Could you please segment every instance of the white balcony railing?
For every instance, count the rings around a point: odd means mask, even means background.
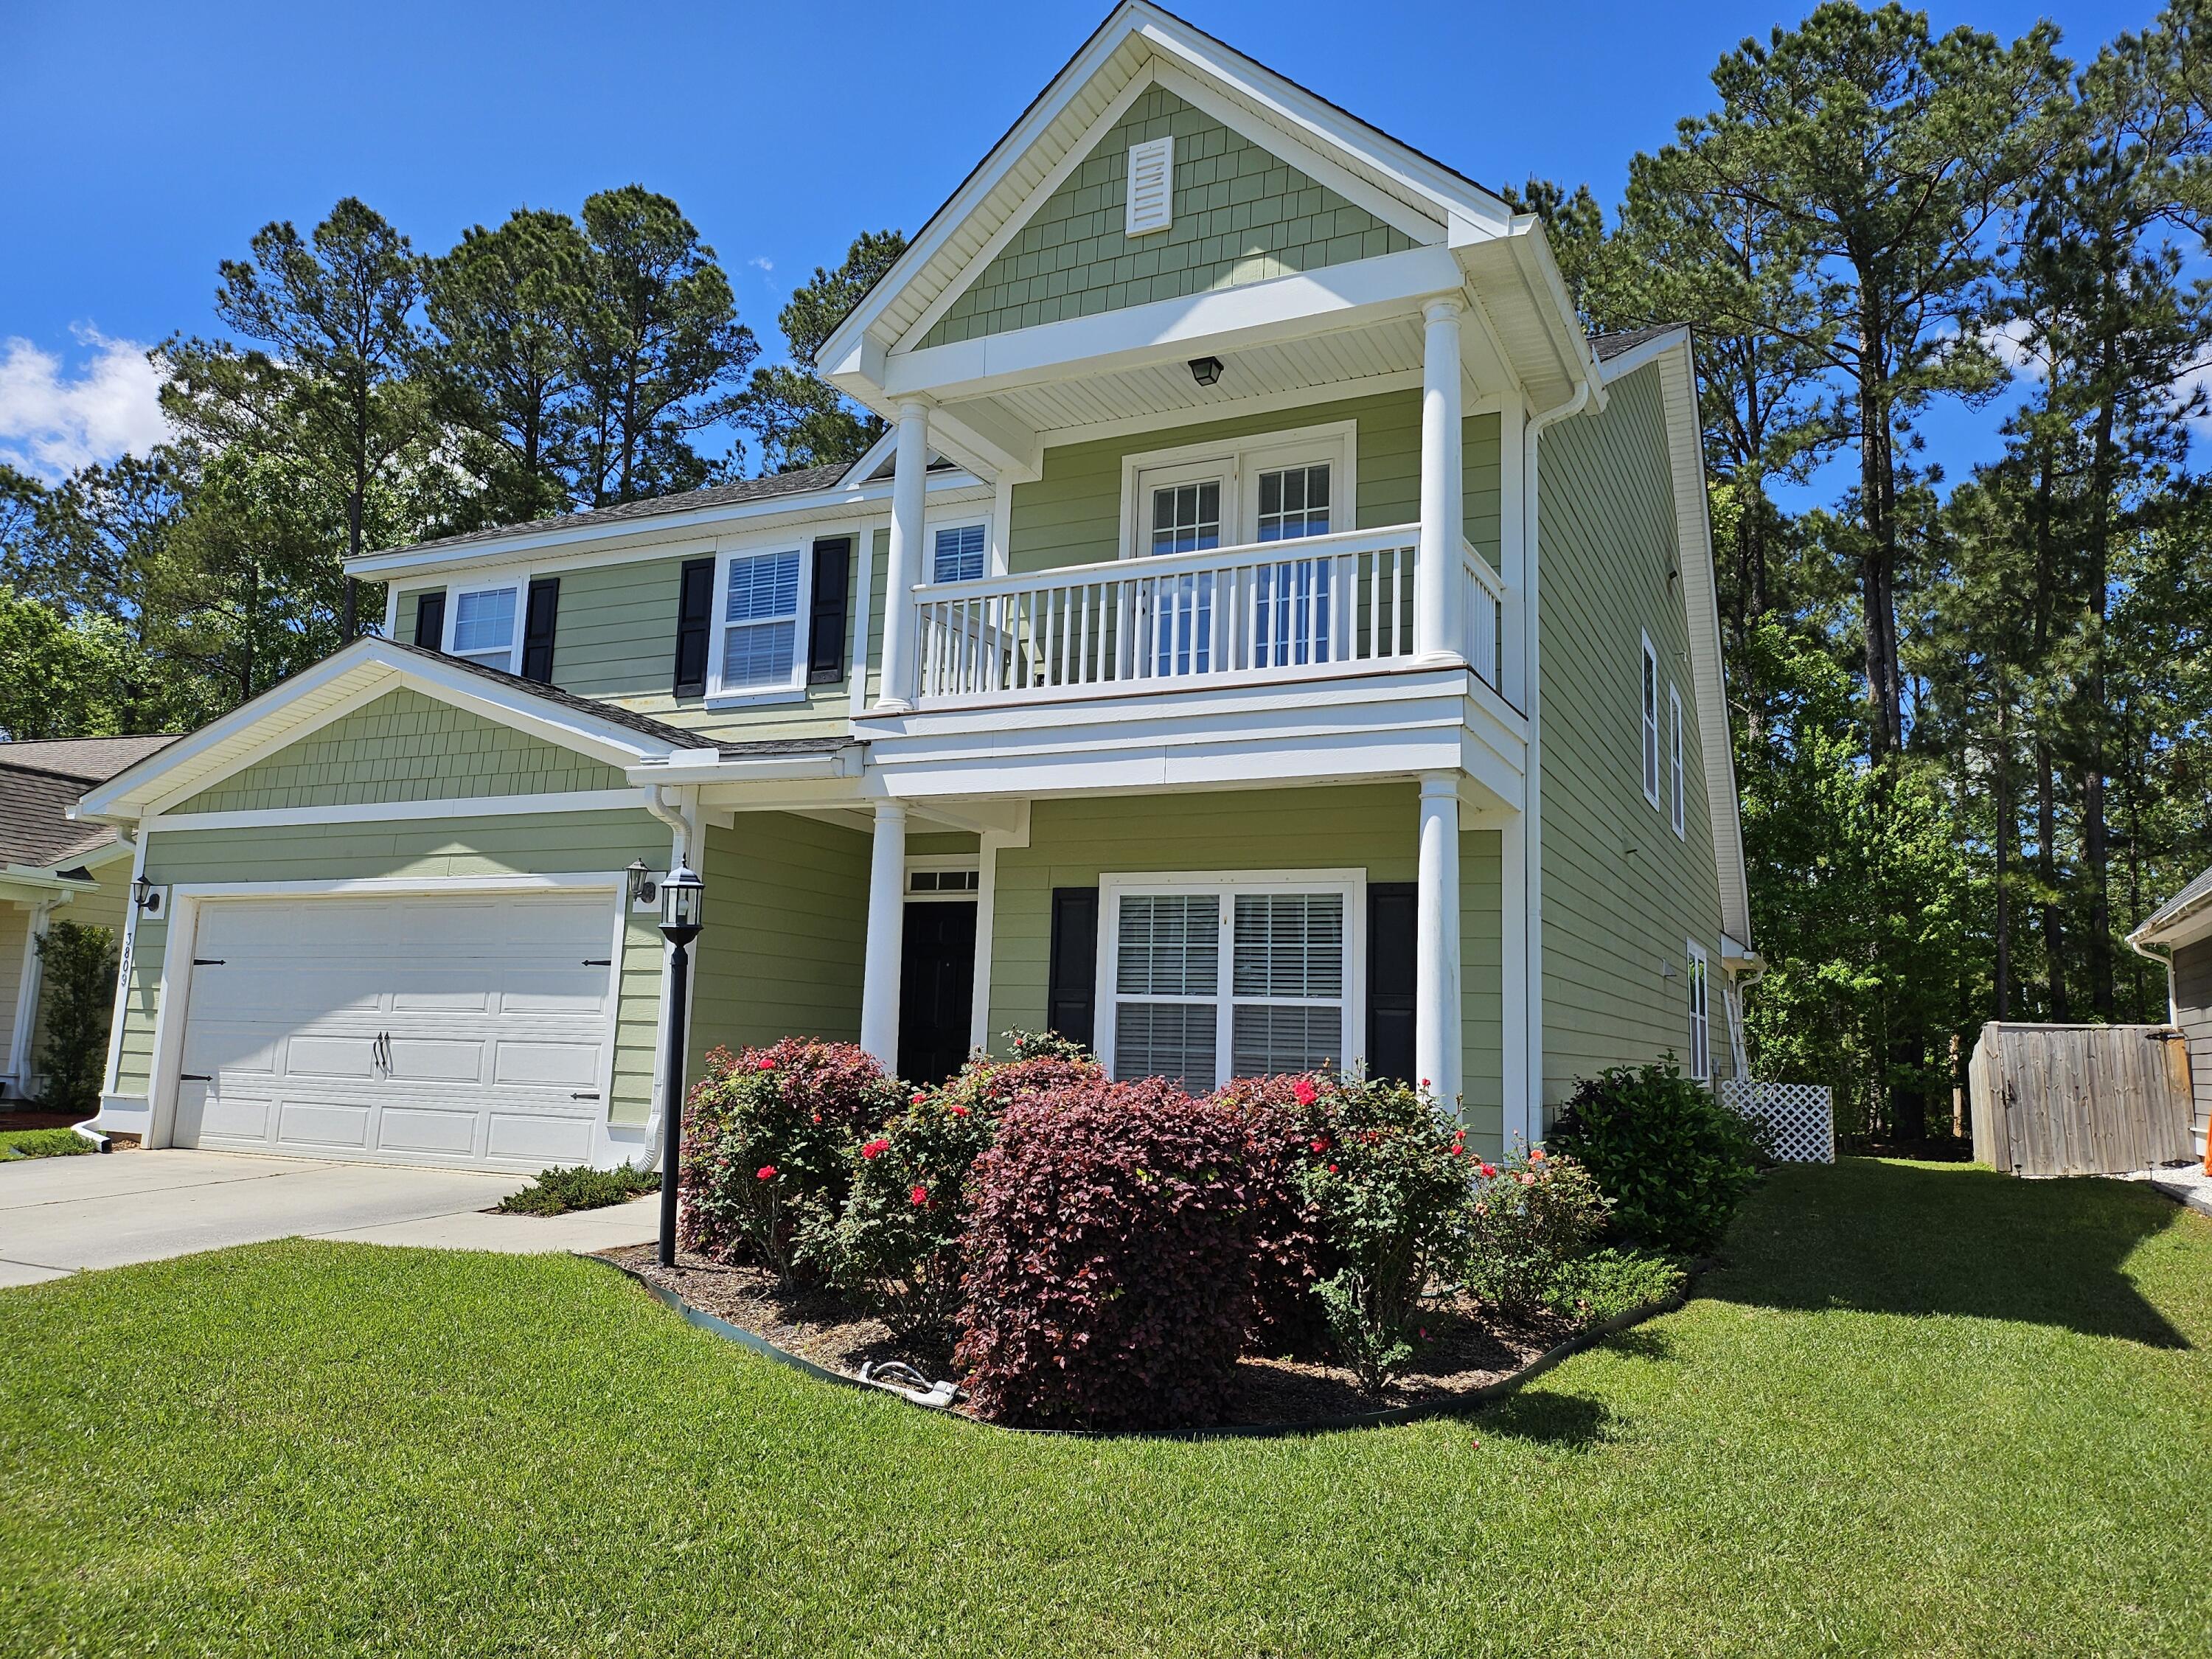
[[[1417,526],[1401,526],[1089,565],[916,588],[915,696],[927,702],[1012,701],[1109,689],[1247,683],[1406,665],[1412,656]],[[1486,567],[1469,552],[1462,559],[1463,647],[1484,679],[1497,684],[1500,590]]]

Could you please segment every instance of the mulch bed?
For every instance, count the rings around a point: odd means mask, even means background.
[[[77,1122],[87,1121],[90,1114],[83,1112],[55,1111],[33,1109],[0,1108],[0,1133],[69,1127]]]
[[[1383,1411],[1446,1407],[1495,1385],[1575,1334],[1577,1328],[1567,1321],[1505,1322],[1468,1301],[1437,1307],[1428,1328],[1433,1340],[1382,1398],[1362,1392],[1349,1368],[1316,1361],[1248,1356],[1238,1363],[1235,1397],[1223,1425],[1267,1425],[1325,1422]],[[856,1377],[862,1364],[901,1359],[933,1380],[953,1376],[950,1353],[929,1345],[901,1341],[880,1322],[824,1289],[783,1291],[772,1272],[747,1265],[718,1263],[685,1254],[672,1270],[658,1267],[653,1245],[641,1245],[602,1251],[604,1256],[696,1309],[718,1317],[823,1369]],[[952,1410],[971,1416],[964,1401]]]

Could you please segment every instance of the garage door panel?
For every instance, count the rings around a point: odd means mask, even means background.
[[[201,905],[193,955],[221,962],[197,967],[186,1002],[183,1071],[215,1077],[215,1086],[187,1085],[179,1091],[176,1142],[516,1168],[589,1158],[604,1112],[612,969],[606,963],[616,921],[613,895],[507,895],[209,901]]]

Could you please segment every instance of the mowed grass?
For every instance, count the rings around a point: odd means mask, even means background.
[[[579,1261],[431,1254],[295,1241],[0,1292],[0,1651],[46,1652],[1110,1655],[2176,1654],[2212,1651],[2212,1224],[2139,1188],[2105,1182],[2021,1183],[1969,1168],[1855,1161],[1767,1181],[1689,1306],[1571,1361],[1476,1419],[1280,1439],[1179,1443],[1014,1437],[809,1380],[689,1328],[606,1268]]]

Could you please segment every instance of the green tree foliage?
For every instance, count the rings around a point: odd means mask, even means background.
[[[0,582],[0,741],[114,734],[133,728],[120,693],[130,679],[134,652],[124,628],[108,617],[88,612],[71,617]]]
[[[903,233],[888,230],[863,234],[852,243],[843,263],[834,270],[817,266],[811,281],[795,291],[778,315],[791,362],[757,368],[737,406],[735,419],[759,444],[763,473],[856,460],[881,435],[884,425],[879,417],[855,405],[820,377],[816,359],[829,334],[905,249]]]
[[[88,1114],[97,1109],[118,963],[118,947],[111,929],[57,920],[38,944],[43,977],[43,1043],[38,1060],[43,1077],[41,1103],[51,1109]]]

